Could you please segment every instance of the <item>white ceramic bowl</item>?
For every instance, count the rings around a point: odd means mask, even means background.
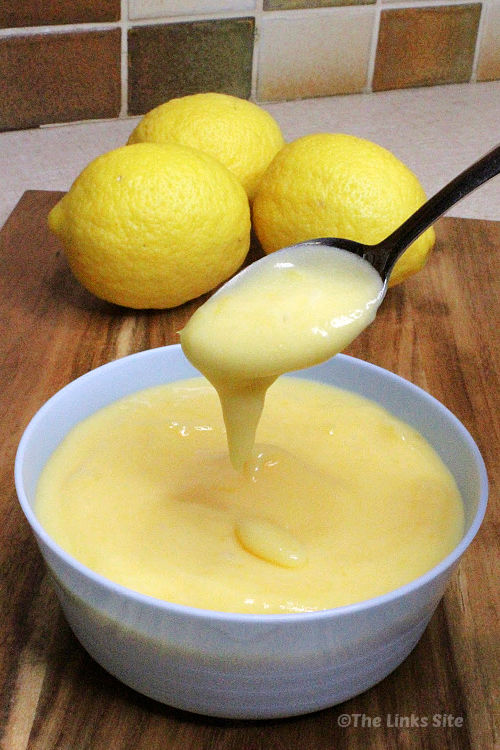
[[[43,466],[59,442],[74,425],[103,406],[136,390],[198,374],[184,358],[180,346],[169,346],[135,354],[104,365],[75,380],[53,396],[32,419],[21,440],[16,458],[15,477],[19,500],[53,578],[54,585],[69,624],[84,647],[106,670],[137,691],[177,708],[227,718],[273,718],[306,713],[337,704],[369,688],[394,670],[416,645],[438,603],[455,566],[477,532],[486,510],[487,480],[483,459],[469,433],[444,406],[420,389],[392,373],[343,354],[298,375],[336,385],[372,398],[418,429],[437,450],[454,475],[465,502],[465,533],[459,544],[440,564],[413,582],[385,595],[349,606],[312,613],[277,615],[230,614],[176,605],[133,592],[89,570],[61,549],[42,528],[33,510],[36,485]]]

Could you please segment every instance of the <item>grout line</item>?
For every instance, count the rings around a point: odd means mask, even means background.
[[[120,69],[121,83],[121,107],[119,117],[124,119],[128,114],[128,31],[129,27],[128,12],[128,0],[121,0],[121,17],[120,21],[121,35]]]
[[[167,14],[151,18],[130,19],[128,15],[128,0],[121,0],[121,19],[108,22],[97,22],[0,28],[0,37],[23,36],[40,34],[63,33],[105,30],[124,26],[128,28],[132,26],[161,25],[174,23],[204,21],[254,17],[256,19],[265,17],[267,19],[301,16],[309,17],[314,14],[327,14],[342,10],[347,10],[357,7],[371,7],[375,3],[364,3],[358,6],[344,5],[284,10],[264,11],[262,0],[257,0],[254,10],[216,11],[199,14],[191,14],[171,16]],[[485,7],[488,0],[385,0],[382,4],[381,0],[376,0],[375,5],[388,9],[422,8],[433,7],[468,5],[472,2],[477,2]]]
[[[128,28],[134,26],[142,26],[161,25],[188,22],[198,22],[255,17],[256,11],[241,12],[233,11],[223,11],[197,15],[171,16],[166,15],[153,18],[133,19],[128,19],[127,0],[121,0],[122,6],[122,18],[116,21],[104,22],[74,23],[18,27],[0,28],[0,38],[5,37],[23,36],[46,35],[53,33],[70,33],[108,30],[114,28],[119,28],[125,24]]]
[[[480,49],[486,26],[489,7],[488,2],[483,2],[482,4],[476,39],[470,82],[473,83],[477,82],[477,73],[479,62]]]
[[[0,38],[4,37],[29,36],[59,34],[80,32],[101,31],[106,31],[120,27],[122,21],[118,21],[108,22],[55,25],[50,25],[26,27],[4,28],[0,29]]]
[[[374,18],[370,48],[364,93],[372,93],[373,89],[372,88],[378,42],[382,7],[382,0],[377,0],[375,7],[375,11]]]
[[[196,14],[177,15],[173,16],[166,15],[162,16],[157,16],[149,18],[140,18],[128,19],[129,26],[142,26],[170,24],[189,22],[201,22],[254,17],[256,13],[255,9],[247,11],[243,10],[239,11],[219,11]]]
[[[27,130],[39,130],[78,126],[94,124],[110,123],[115,122],[118,120],[136,120],[140,119],[141,115],[131,115],[125,114],[124,116],[103,118],[91,118],[50,123],[45,123],[41,124],[35,128]],[[10,132],[20,132],[18,131],[1,131],[0,135]]]
[[[255,26],[253,46],[252,57],[251,90],[251,100],[257,103],[257,91],[258,81],[259,63],[261,43],[261,23],[263,15],[263,0],[257,0],[255,6],[254,12]]]
[[[282,10],[264,11],[264,18],[276,19],[288,17],[301,16],[309,17],[315,14],[317,15],[333,13],[344,10],[345,11],[357,8],[366,8],[379,6],[384,9],[395,9],[441,7],[445,6],[450,7],[461,6],[459,5],[482,4],[488,2],[488,0],[375,0],[375,2],[364,2],[360,4],[350,5],[342,5],[322,6],[314,8],[302,8]]]

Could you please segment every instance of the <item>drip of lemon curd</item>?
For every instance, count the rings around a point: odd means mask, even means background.
[[[282,374],[311,366],[332,357],[343,349],[372,322],[381,301],[383,284],[381,277],[368,262],[347,251],[311,244],[309,257],[303,245],[299,264],[293,261],[294,251],[279,253],[275,263],[254,264],[252,271],[240,284],[228,284],[215,294],[195,312],[181,333],[181,344],[186,357],[215,387],[220,399],[226,427],[230,458],[235,469],[241,471],[250,459],[267,389]]]

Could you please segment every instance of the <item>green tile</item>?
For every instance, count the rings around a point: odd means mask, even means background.
[[[130,115],[140,115],[171,98],[204,91],[222,92],[246,98],[251,96],[252,61],[254,38],[254,18],[226,19],[141,26],[134,27],[129,31],[128,110]]]

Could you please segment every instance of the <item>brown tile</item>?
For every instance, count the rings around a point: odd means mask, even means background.
[[[21,0],[4,0],[0,5],[0,28],[7,28],[76,23],[107,22],[119,20],[120,16],[120,0],[58,0]]]
[[[0,38],[0,130],[29,128],[40,124],[117,116],[120,111],[121,81],[120,70],[120,29],[112,29],[108,31],[93,32],[41,34]]]
[[[477,77],[478,81],[486,81],[500,79],[500,2],[495,3],[491,3],[485,8],[486,14],[483,25],[481,45],[479,51]]]
[[[463,5],[382,10],[372,89],[380,90],[469,81],[471,76],[481,7],[479,3]]]
[[[174,24],[135,27],[130,30],[128,43],[129,55],[129,114],[138,115],[173,97],[204,91],[224,92],[245,98],[250,97],[251,89],[252,61],[254,34],[254,18],[234,18],[209,21],[172,23]]]
[[[374,4],[377,0],[264,0],[263,5],[263,10],[285,10],[296,9],[319,8],[340,6],[349,5],[359,5]]]

